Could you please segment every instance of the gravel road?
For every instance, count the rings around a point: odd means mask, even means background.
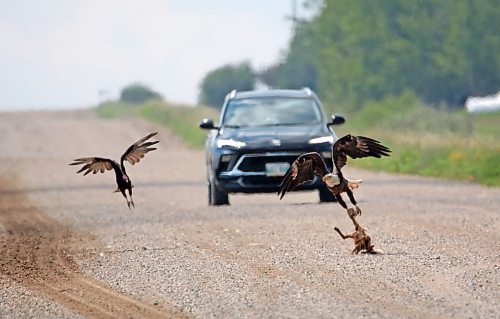
[[[333,229],[335,225],[349,233],[353,227],[344,210],[337,204],[319,204],[316,192],[290,193],[280,202],[274,194],[230,196],[231,207],[207,207],[203,152],[189,149],[166,130],[137,119],[104,120],[87,110],[73,111],[0,113],[0,318],[394,318],[500,318],[500,190],[467,183],[365,171],[347,167],[348,177],[365,179],[356,196],[364,213],[358,221],[368,229],[377,248],[385,252],[380,255],[350,255],[352,240],[343,241]],[[114,175],[110,173],[85,176],[77,175],[75,167],[66,165],[76,157],[90,156],[118,158],[129,145],[151,131],[159,131],[159,149],[146,155],[145,159],[127,170],[134,184],[135,209],[129,210],[123,197],[115,192]]]

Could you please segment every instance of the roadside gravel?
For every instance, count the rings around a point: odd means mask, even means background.
[[[0,188],[1,196],[24,195],[26,207],[34,207],[49,219],[68,227],[73,235],[64,246],[80,278],[89,278],[105,290],[110,305],[125,295],[130,305],[170,316],[212,318],[500,318],[500,189],[459,182],[373,172],[350,168],[346,169],[347,176],[366,180],[355,194],[364,212],[358,221],[368,229],[377,248],[385,252],[381,255],[349,255],[354,245],[350,240],[343,241],[332,229],[335,225],[347,233],[354,228],[342,208],[336,204],[317,204],[317,194],[313,192],[288,194],[281,202],[274,194],[230,197],[231,207],[207,207],[203,152],[188,149],[166,130],[136,119],[102,120],[89,111],[0,113],[1,179],[10,182]],[[78,316],[93,317],[84,307],[76,307],[57,294],[47,294],[6,274],[0,273],[0,317],[74,318]],[[127,170],[134,184],[135,209],[129,211],[122,196],[114,193],[114,177],[111,173],[85,176],[75,175],[75,168],[67,165],[74,158],[85,156],[108,156],[117,159],[130,144],[148,133],[159,129],[159,149],[146,155],[145,160]],[[0,227],[0,250],[10,235]],[[117,316],[124,313],[115,307],[111,314]],[[5,230],[8,221],[0,219]]]

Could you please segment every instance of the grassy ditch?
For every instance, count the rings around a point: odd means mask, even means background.
[[[204,106],[191,107],[191,106],[172,104],[165,102],[152,100],[140,105],[132,105],[116,102],[110,102],[102,104],[97,108],[97,113],[101,116],[107,118],[126,116],[139,116],[158,124],[169,127],[171,131],[181,137],[188,146],[199,149],[203,148],[204,142],[207,135],[207,131],[201,130],[198,126],[201,119],[208,118],[217,119],[219,115],[215,109]]]
[[[421,103],[411,94],[404,94],[399,97],[390,97],[378,103],[371,103],[363,106],[362,110],[355,113],[345,126],[336,128],[337,134],[350,133],[369,136],[378,139],[393,150],[391,157],[381,160],[370,158],[349,162],[358,166],[373,169],[454,179],[467,180],[493,186],[500,186],[500,142],[498,138],[500,134],[500,112],[489,113],[469,114],[462,111],[450,111],[444,108],[432,108]]]
[[[358,160],[355,164],[366,168],[396,172],[465,180],[493,186],[500,186],[500,148],[480,140],[472,138],[464,138],[451,135],[436,136],[432,135],[405,135],[394,137],[386,132],[369,134],[381,140],[393,150],[391,157],[380,160],[371,158]]]

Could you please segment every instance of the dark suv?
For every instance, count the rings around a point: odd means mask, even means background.
[[[200,124],[200,128],[211,130],[206,142],[206,159],[209,205],[229,205],[228,193],[256,193],[277,191],[283,175],[298,156],[307,152],[318,152],[326,161],[327,165],[331,166],[331,147],[337,138],[330,125],[340,124],[346,120],[340,116],[332,116],[332,120],[328,122],[317,95],[308,88],[300,90],[277,90],[237,92],[233,91],[226,96],[221,112],[219,123],[216,127],[212,119],[204,119]],[[320,202],[335,201],[334,197],[326,188],[318,177],[314,181],[302,185],[296,189],[303,190],[319,189]]]

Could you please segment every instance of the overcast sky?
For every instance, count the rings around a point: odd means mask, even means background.
[[[98,90],[106,90],[111,98],[115,98],[124,86],[137,81],[146,84],[163,95],[166,99],[175,102],[196,103],[199,83],[207,72],[224,64],[249,60],[254,67],[260,68],[277,61],[285,50],[291,35],[291,22],[284,17],[291,14],[291,0],[254,0],[250,1],[202,0],[34,0],[28,1],[0,0],[0,110],[86,106],[94,105],[99,102]]]

